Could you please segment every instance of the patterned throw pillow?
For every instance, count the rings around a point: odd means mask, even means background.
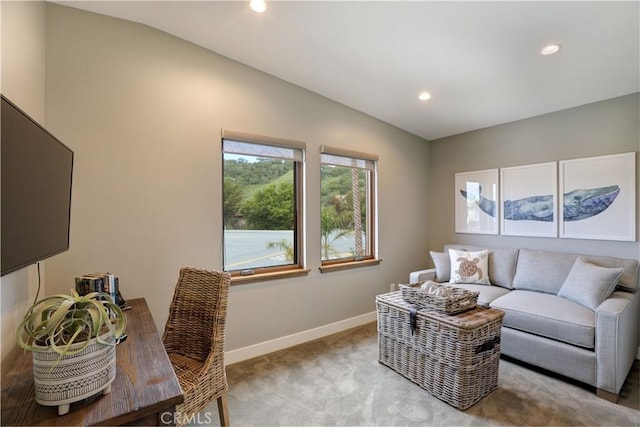
[[[488,270],[489,251],[487,250],[473,252],[449,249],[451,264],[451,272],[450,283],[458,283],[477,284],[490,285]]]

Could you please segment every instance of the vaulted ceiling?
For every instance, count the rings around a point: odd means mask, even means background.
[[[468,1],[267,1],[267,10],[260,14],[253,12],[245,1],[56,1],[61,4],[140,23],[159,29],[341,103],[429,140],[530,117],[639,91],[640,2],[544,1],[498,2]],[[542,56],[539,51],[549,43],[561,44],[561,50],[554,55]],[[428,90],[432,99],[419,101],[418,94]]]

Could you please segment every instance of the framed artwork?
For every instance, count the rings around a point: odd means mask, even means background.
[[[503,235],[542,237],[557,237],[558,224],[557,217],[557,166],[556,162],[545,163],[505,168],[500,169],[500,185],[501,189],[500,198],[501,213],[500,220],[500,230]]]
[[[498,234],[498,169],[492,169],[455,174],[455,233],[492,234]]]
[[[559,183],[563,198],[563,213],[560,219],[560,237],[567,238],[630,241],[636,241],[636,152],[568,160],[559,162]]]

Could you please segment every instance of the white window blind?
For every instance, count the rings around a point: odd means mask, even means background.
[[[283,159],[301,162],[304,160],[304,150],[307,145],[303,142],[270,137],[254,135],[226,130],[222,134],[223,152],[233,154]]]
[[[337,166],[341,166],[375,171],[378,156],[373,154],[351,151],[323,145],[320,147],[321,159],[322,164],[329,164]]]

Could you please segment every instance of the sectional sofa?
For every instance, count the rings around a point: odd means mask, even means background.
[[[512,248],[488,248],[460,245],[446,245],[443,252],[431,252],[435,268],[410,273],[410,284],[431,280],[478,292],[478,304],[505,310],[502,332],[502,354],[596,387],[598,396],[616,402],[636,355],[638,346],[639,298],[638,291],[638,260]]]

